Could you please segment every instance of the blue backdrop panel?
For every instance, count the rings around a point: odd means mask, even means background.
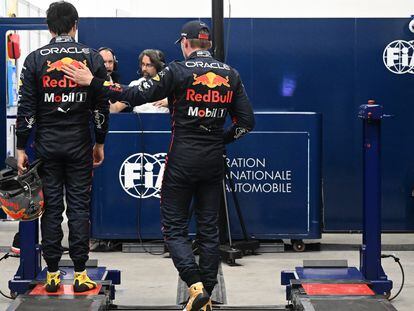
[[[165,52],[167,60],[182,59],[181,49],[179,45],[174,45],[175,40],[177,39],[181,29],[182,24],[190,19],[165,19],[143,18],[138,19],[134,18],[82,18],[79,27],[79,41],[89,46],[97,49],[103,46],[109,47],[113,49],[119,62],[118,65],[122,83],[130,84],[129,82],[138,78],[138,56],[141,51],[148,48],[159,49]]]
[[[145,114],[141,117],[136,114],[116,114],[111,116],[110,130],[106,139],[105,148],[105,160],[103,165],[94,172],[91,224],[92,230],[92,237],[103,239],[137,239],[139,233],[143,239],[161,238],[160,212],[159,214],[160,198],[159,189],[156,189],[156,183],[160,181],[157,177],[163,169],[165,158],[165,154],[168,150],[170,139],[169,114]],[[146,187],[145,181],[152,180],[152,187]],[[153,175],[149,175],[152,171]]]
[[[303,233],[308,230],[307,200],[308,189],[307,185],[308,175],[308,132],[293,132],[267,131],[263,133],[252,133],[241,144],[237,143],[229,148],[228,156],[231,175],[235,183],[235,191],[242,205],[243,215],[249,219],[247,225],[250,231],[263,238],[276,234]],[[240,228],[237,221],[232,231],[240,233]],[[266,142],[266,149],[263,149],[263,142]],[[236,214],[233,209],[232,213],[236,218]],[[229,199],[232,204],[231,195]]]
[[[260,239],[291,238],[320,238],[321,191],[320,186],[320,164],[321,120],[320,115],[313,113],[260,113],[256,115],[257,129],[241,140],[228,146],[228,161],[249,233]],[[101,167],[95,170],[93,187],[92,230],[92,237],[103,239],[136,239],[140,236],[144,239],[154,239],[161,238],[160,222],[160,189],[165,162],[165,157],[170,141],[169,118],[168,114],[112,114],[110,128],[106,143],[105,161]],[[232,231],[236,237],[242,237],[230,194],[228,194],[230,204]]]
[[[321,190],[320,186],[321,172],[321,127],[321,116],[314,113],[256,113],[257,127],[252,133],[240,140],[228,146],[228,161],[232,176],[235,183],[236,191],[246,223],[248,231],[260,239],[283,238],[320,238],[321,220]],[[242,237],[241,230],[230,194],[228,194],[231,218],[232,232],[238,237]]]
[[[323,114],[323,148],[324,220],[325,230],[361,230],[362,220],[362,132],[361,121],[356,117],[358,107],[372,97],[384,106],[385,112],[394,114],[395,118],[383,123],[383,157],[382,161],[383,183],[383,228],[387,231],[414,231],[414,199],[410,196],[414,183],[414,165],[411,159],[414,149],[411,143],[414,123],[410,120],[414,110],[411,103],[414,93],[412,74],[393,74],[383,64],[383,54],[385,47],[394,40],[412,40],[414,36],[407,31],[409,19],[381,18],[363,19],[310,18],[306,19],[233,19],[225,22],[225,34],[229,25],[227,61],[239,70],[256,111],[274,110],[283,111],[317,111]],[[120,71],[124,84],[136,78],[138,52],[146,48],[160,48],[165,52],[168,60],[181,59],[180,48],[172,44],[182,24],[189,19],[91,19],[81,20],[79,38],[81,42],[96,47],[106,45],[116,49],[120,63]]]

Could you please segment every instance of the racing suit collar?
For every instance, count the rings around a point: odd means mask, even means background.
[[[198,50],[193,52],[188,56],[187,60],[188,59],[202,57],[212,57],[211,53],[209,51],[205,50]]]
[[[71,42],[75,42],[75,39],[69,35],[59,35],[51,39],[50,43],[56,43]]]

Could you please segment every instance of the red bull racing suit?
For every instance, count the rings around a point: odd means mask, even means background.
[[[63,195],[65,189],[69,230],[69,252],[77,270],[82,270],[88,258],[89,246],[89,214],[90,192],[92,177],[92,153],[91,120],[94,122],[95,142],[103,144],[108,127],[109,100],[87,87],[82,87],[65,78],[61,69],[64,64],[71,64],[78,67],[80,62],[84,63],[97,77],[106,78],[106,71],[102,57],[96,51],[76,42],[71,36],[59,36],[52,39],[49,44],[29,54],[26,59],[21,73],[16,130],[18,149],[25,149],[32,129],[35,128],[34,144],[36,156],[44,161],[41,171],[45,201],[45,211],[41,222],[43,255],[51,271],[55,270],[62,254],[61,242],[63,235],[61,225],[64,208]]]
[[[252,108],[239,75],[233,68],[212,58],[208,51],[196,51],[185,61],[173,62],[154,77],[134,87],[126,87],[119,85],[112,85],[94,77],[90,85],[96,90],[101,90],[112,99],[127,101],[134,106],[168,97],[169,106],[172,122],[172,136],[161,191],[161,219],[164,238],[180,276],[189,285],[202,281],[210,295],[215,285],[219,261],[218,210],[221,200],[223,173],[224,168],[223,161],[224,144],[237,139],[251,130],[255,124]],[[188,237],[188,226],[189,208],[193,199],[194,201],[197,230],[197,238],[200,254],[199,265],[196,264]],[[226,131],[223,128],[227,114],[231,115],[233,123]]]

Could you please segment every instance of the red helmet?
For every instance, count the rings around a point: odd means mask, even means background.
[[[39,218],[44,213],[44,203],[42,187],[42,183],[37,171],[41,163],[39,160],[33,162],[25,173],[19,176],[16,169],[7,168],[1,171],[0,172],[0,205],[4,212],[14,220],[29,221]]]

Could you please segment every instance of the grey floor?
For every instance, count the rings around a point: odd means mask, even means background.
[[[330,250],[322,251],[312,251],[301,253],[286,252],[282,253],[263,254],[245,257],[237,262],[241,265],[232,267],[223,263],[223,268],[228,304],[235,305],[282,305],[286,304],[284,287],[280,285],[280,271],[292,269],[296,266],[300,266],[304,259],[347,259],[350,266],[359,266],[359,255],[356,247],[361,241],[361,234],[324,234],[320,241],[322,246],[327,245]],[[160,256],[116,252],[114,253],[91,253],[91,259],[98,259],[100,264],[111,269],[120,269],[122,273],[122,284],[117,287],[115,304],[124,305],[175,305],[177,290],[177,274],[172,264],[171,259]],[[393,253],[400,258],[405,270],[406,282],[403,291],[393,304],[398,311],[412,311],[414,307],[414,251],[403,251],[405,245],[412,250],[414,242],[414,234],[384,234],[382,240],[387,249],[386,253]],[[11,258],[0,262],[0,290],[8,293],[7,283],[13,276],[18,266],[19,261],[15,258]],[[17,227],[17,223],[11,222],[0,222],[0,246],[9,246]],[[390,259],[385,259],[382,264],[389,278],[393,280],[395,289],[399,288],[401,281],[401,273],[396,263]],[[0,295],[0,310],[5,310],[10,302]],[[340,243],[344,247],[337,247]]]

